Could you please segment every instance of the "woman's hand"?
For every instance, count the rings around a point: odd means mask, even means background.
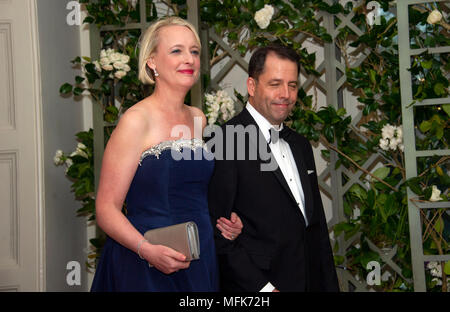
[[[181,253],[176,251],[173,249],[166,246],[160,245],[154,245],[147,243],[143,244],[140,252],[143,257],[147,260],[149,264],[153,266],[160,271],[166,274],[170,274],[178,271],[181,269],[186,269],[190,266],[190,261],[185,261],[186,256]]]
[[[222,236],[229,240],[233,240],[237,238],[238,236],[242,231],[243,225],[241,220],[237,214],[233,212],[231,214],[230,220],[227,219],[223,217],[219,218],[217,221],[216,227],[221,231]]]

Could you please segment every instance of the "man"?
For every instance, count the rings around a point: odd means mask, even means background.
[[[228,223],[222,221],[215,232],[216,246],[221,274],[221,288],[225,291],[339,291],[338,284],[326,222],[317,181],[317,175],[311,146],[308,140],[283,124],[297,101],[299,67],[298,56],[294,50],[280,46],[267,46],[255,51],[249,63],[249,77],[247,81],[249,101],[243,111],[223,126],[223,139],[219,145],[216,134],[213,150],[223,149],[224,160],[216,156],[215,169],[209,185],[209,210],[214,224],[217,219],[229,218],[233,210],[240,217],[244,226],[240,235],[233,242],[220,235],[219,227],[226,227]],[[256,126],[257,139],[250,130],[245,132],[246,141],[236,143],[236,130]],[[267,151],[276,165],[271,171],[263,168],[268,162],[261,151]],[[258,151],[256,159],[250,157],[255,147]],[[234,142],[234,151],[230,151],[229,143]]]

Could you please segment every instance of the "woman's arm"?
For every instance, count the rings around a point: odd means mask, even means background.
[[[96,217],[99,227],[110,237],[127,248],[137,253],[139,243],[145,239],[121,212],[125,198],[137,168],[145,140],[145,136],[148,131],[147,121],[144,115],[138,110],[130,110],[123,115],[106,146],[103,158],[98,191],[96,199]],[[168,247],[146,243],[140,244],[139,254],[158,269],[167,274],[189,266],[189,262],[184,262],[185,256]]]

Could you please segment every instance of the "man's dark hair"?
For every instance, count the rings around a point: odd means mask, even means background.
[[[279,45],[271,45],[259,48],[253,53],[249,62],[248,73],[249,77],[251,77],[257,80],[264,70],[265,61],[268,54],[274,53],[278,58],[285,59],[289,60],[295,63],[297,66],[298,73],[300,73],[300,67],[299,56],[294,49],[285,46]]]

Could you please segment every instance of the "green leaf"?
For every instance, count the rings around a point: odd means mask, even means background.
[[[443,105],[442,106],[443,110],[446,112],[449,117],[450,117],[450,104],[445,104]]]
[[[444,95],[446,94],[444,85],[442,83],[439,83],[435,84],[433,89],[436,95],[441,96],[439,95]]]
[[[390,171],[391,170],[387,167],[382,167],[380,168],[379,168],[373,172],[373,175],[377,177],[382,180],[383,180],[389,175]]]
[[[345,115],[346,113],[346,112],[345,108],[340,108],[339,110],[338,108],[337,114],[340,118],[341,117]]]
[[[439,217],[434,224],[434,229],[435,229],[437,233],[442,233],[442,231],[444,227],[444,223],[442,217]]]
[[[419,182],[420,184],[420,178],[418,177],[414,177],[407,181],[406,183],[411,190],[412,191],[416,194],[418,195],[422,195],[423,193],[422,187],[421,189]]]
[[[444,271],[446,275],[450,275],[450,261],[446,261],[446,262],[444,266]]]
[[[85,79],[85,78],[80,76],[76,76],[75,80],[76,82],[76,84],[81,84]]]
[[[433,61],[431,58],[431,60],[423,61],[421,64],[422,68],[427,69],[431,69]]]
[[[375,71],[371,69],[369,72],[371,82],[374,84],[376,84],[377,83],[376,78],[376,71]]]
[[[349,192],[353,194],[353,195],[357,197],[362,201],[364,202],[367,198],[367,191],[364,189],[358,184],[354,184],[349,190]]]
[[[420,124],[419,128],[422,133],[425,133],[431,129],[432,123],[433,122],[428,121],[424,121]]]
[[[73,88],[71,84],[67,83],[66,83],[62,85],[59,91],[62,94],[70,94],[68,93],[72,92],[72,90]]]
[[[82,88],[76,87],[73,91],[73,92],[75,96],[79,96],[82,95],[82,94],[84,90],[84,88]]]

